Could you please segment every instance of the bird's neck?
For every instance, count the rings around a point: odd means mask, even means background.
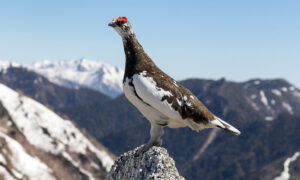
[[[141,57],[144,56],[145,52],[144,52],[143,48],[138,41],[135,35],[133,33],[133,35],[128,37],[124,39],[123,40],[124,50],[126,58],[126,67],[128,63],[129,64],[136,64],[137,62],[137,61],[141,60]]]
[[[152,61],[144,51],[143,47],[140,44],[134,34],[133,35],[128,37],[125,39],[123,39],[123,42],[126,59],[125,72],[124,78],[126,77],[130,78],[135,73],[137,73],[143,69],[142,67],[146,67],[144,65],[152,62]]]
[[[123,39],[124,51],[125,51],[126,59],[128,55],[131,56],[135,55],[135,54],[140,52],[144,52],[143,48],[142,47],[138,41],[135,35],[134,34],[131,36],[129,36]]]

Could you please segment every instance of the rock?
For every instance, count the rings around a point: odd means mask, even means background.
[[[127,152],[121,155],[115,162],[107,176],[105,180],[170,180],[184,180],[184,178],[180,176],[177,169],[176,169],[174,160],[168,154],[166,149],[159,147],[154,147],[150,148],[147,152],[136,157],[136,151],[142,147],[141,146],[131,151]]]

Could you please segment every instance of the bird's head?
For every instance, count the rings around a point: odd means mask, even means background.
[[[107,25],[110,26],[114,28],[123,39],[131,36],[135,34],[134,33],[133,29],[130,24],[126,17],[121,17],[117,18],[113,18],[112,22],[111,22]]]

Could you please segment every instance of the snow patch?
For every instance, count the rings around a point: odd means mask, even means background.
[[[14,176],[19,179],[23,179],[23,175],[19,172],[14,169],[11,170],[11,171],[13,175]]]
[[[6,160],[2,154],[0,154],[0,163],[6,165],[7,164]],[[1,144],[0,146],[1,148]]]
[[[287,87],[283,87],[280,89],[284,92],[287,92],[288,90],[288,88]]]
[[[274,118],[270,116],[266,116],[265,119],[267,121],[273,121],[274,119]]]
[[[282,105],[290,114],[293,114],[293,109],[290,104],[286,103],[287,102],[283,102]]]
[[[258,84],[262,83],[258,80],[254,81],[255,86],[256,85],[260,85]]]
[[[75,127],[71,121],[63,119],[53,112],[41,104],[25,96],[20,95],[14,91],[4,85],[0,84],[0,99],[3,105],[9,113],[18,129],[23,133],[28,141],[33,145],[37,147],[53,154],[58,154],[66,151],[67,149],[72,152],[77,153],[86,154],[87,150],[89,150],[97,156],[107,171],[109,171],[113,163],[113,161],[109,155],[104,151],[100,151]]]
[[[12,126],[12,122],[11,121],[7,121],[6,125],[9,127]]]
[[[300,98],[300,92],[296,91],[294,91],[293,94],[295,96],[299,98]]]
[[[52,171],[51,169],[50,169],[42,162],[37,158],[29,155],[18,142],[6,135],[1,132],[0,133],[0,137],[4,139],[7,144],[7,146],[10,150],[12,155],[8,156],[10,159],[10,161],[17,172],[15,175],[17,174],[27,176],[32,180],[54,180],[55,178],[51,175]]]
[[[7,171],[4,167],[0,166],[0,177],[1,177],[5,180],[15,180],[15,178],[10,175],[8,171],[7,173]]]
[[[296,88],[294,86],[290,86],[289,89],[291,91],[295,91]]]
[[[260,109],[256,103],[252,102],[251,105],[254,109],[254,110],[259,111]]]
[[[252,99],[256,99],[257,97],[257,95],[253,94],[249,97]]]
[[[273,105],[277,104],[276,103],[276,102],[273,98],[271,101],[272,106]]]
[[[64,153],[63,151],[62,156],[70,162],[76,167],[78,168],[81,173],[87,175],[89,178],[89,180],[95,180],[95,179],[91,173],[87,171],[80,167],[80,165],[75,161],[73,159],[70,155],[65,152]]]
[[[268,108],[271,108],[269,106],[267,97],[265,95],[264,91],[261,90],[260,93],[261,98],[261,102]]]
[[[99,169],[98,165],[96,163],[92,162],[90,163],[91,167],[92,167],[96,169]]]
[[[276,95],[279,96],[281,96],[283,94],[279,91],[281,90],[276,89],[272,89],[271,92]]]
[[[296,152],[293,156],[286,159],[284,163],[284,169],[280,176],[279,176],[273,179],[276,180],[288,180],[290,179],[289,168],[289,167],[292,162],[296,161],[299,156],[300,156],[300,152]]]

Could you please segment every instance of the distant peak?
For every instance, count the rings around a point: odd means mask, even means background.
[[[22,65],[18,63],[9,61],[1,61],[0,59],[0,70],[5,70],[11,67],[21,67]]]
[[[41,62],[43,62],[43,64],[51,64],[53,62],[49,61],[51,60],[45,59]]]
[[[51,66],[53,64],[50,60],[46,59],[42,60],[44,61],[41,61],[33,63],[32,67],[33,66],[36,68],[43,68]]]
[[[255,79],[251,79],[245,82],[245,84],[251,84],[257,86],[264,87],[275,88],[286,87],[284,86],[288,87],[292,85],[286,80],[281,78],[275,79],[261,79],[257,78]]]
[[[88,58],[81,58],[81,59],[61,61],[52,62],[48,60],[43,61],[34,63],[32,66],[28,66],[28,68],[48,78],[48,80],[59,85],[69,88],[90,88],[101,92],[112,97],[114,97],[122,93],[122,82],[124,71],[117,67],[97,61],[86,59]]]
[[[86,58],[80,58],[82,59],[77,60],[82,63],[86,62],[90,62],[93,61]]]

